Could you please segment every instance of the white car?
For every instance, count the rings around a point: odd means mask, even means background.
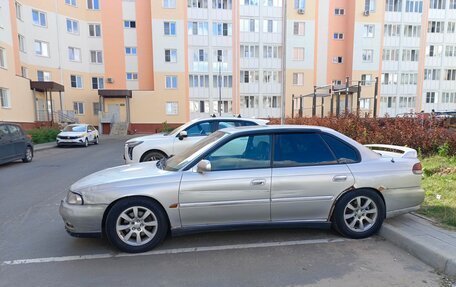
[[[81,145],[86,147],[89,146],[89,143],[98,144],[99,142],[99,134],[96,128],[91,125],[85,124],[72,124],[65,127],[57,136],[56,140],[57,146],[68,145]]]
[[[206,118],[193,120],[175,129],[169,133],[164,133],[145,136],[130,139],[125,143],[124,158],[127,163],[133,163],[149,161],[154,161],[169,157],[186,149],[193,144],[207,136],[213,132],[224,128],[246,126],[265,125],[269,122],[268,120],[244,118],[224,117],[218,118]]]

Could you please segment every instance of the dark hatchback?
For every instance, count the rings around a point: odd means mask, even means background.
[[[4,123],[0,122],[0,164],[6,163],[20,159],[24,162],[28,162],[32,161],[33,157],[33,145],[31,140],[19,125],[8,123]]]

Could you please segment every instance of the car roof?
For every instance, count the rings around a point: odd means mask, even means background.
[[[218,120],[222,120],[227,121],[229,120],[234,121],[247,121],[259,123],[268,123],[269,121],[270,120],[253,118],[248,118],[230,117],[226,116],[224,117],[207,117],[194,119],[189,122],[192,123],[193,123],[206,120],[211,120],[213,121]]]
[[[268,125],[264,126],[253,126],[237,127],[233,127],[222,129],[222,131],[231,134],[239,133],[242,132],[257,131],[261,130],[262,131],[274,132],[279,131],[277,132],[284,131],[317,131],[334,132],[334,130],[329,128],[320,126],[300,125]]]

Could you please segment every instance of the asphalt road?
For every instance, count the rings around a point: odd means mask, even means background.
[[[305,286],[446,286],[445,280],[430,267],[400,249],[378,237],[357,241],[344,239],[331,231],[296,229],[243,231],[196,234],[166,239],[162,245],[150,253],[130,255],[119,253],[103,239],[79,239],[70,237],[64,230],[63,223],[58,213],[58,205],[70,185],[79,178],[101,169],[122,164],[122,149],[125,138],[104,138],[99,145],[86,148],[56,148],[37,152],[33,162],[28,164],[17,162],[0,166],[0,286]]]

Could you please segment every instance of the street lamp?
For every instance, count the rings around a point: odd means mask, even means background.
[[[219,73],[218,80],[219,94],[218,109],[219,113],[219,117],[221,117],[221,109],[222,105],[221,92],[222,79],[221,78],[221,73],[222,55],[220,54],[218,54],[218,59]]]

